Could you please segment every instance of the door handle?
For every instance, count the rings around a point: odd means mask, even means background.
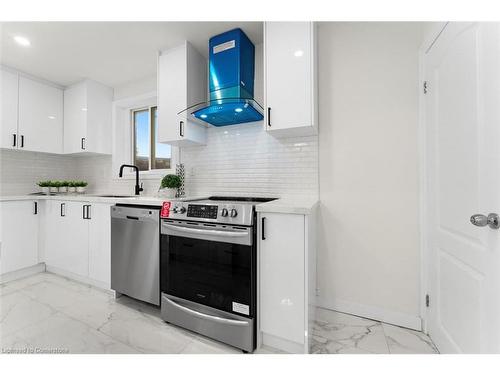
[[[265,235],[265,219],[267,218],[263,217],[262,218],[261,235],[261,239],[264,240],[266,240]]]
[[[180,121],[179,126],[179,133],[181,137],[184,137],[184,121]]]
[[[268,127],[271,127],[271,107],[268,107],[267,110],[267,123]]]
[[[21,135],[21,142],[20,147],[23,148],[24,148],[24,135]]]
[[[15,134],[13,134],[13,147],[16,147],[17,141],[17,135]]]
[[[38,214],[38,204],[35,200],[34,205],[34,210],[33,214],[36,215]]]
[[[498,214],[494,213],[491,213],[487,216],[480,214],[476,214],[471,216],[470,221],[473,225],[480,227],[488,226],[492,229],[499,229],[500,227],[500,218]]]
[[[85,144],[86,139],[85,138],[81,138],[81,149],[84,150],[85,150],[86,145]]]
[[[60,206],[60,216],[62,217],[66,216],[65,203],[61,203]]]

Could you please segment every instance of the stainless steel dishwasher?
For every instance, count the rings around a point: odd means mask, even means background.
[[[111,207],[111,288],[117,292],[151,304],[160,305],[159,276],[159,225],[160,219],[159,214],[160,208],[150,206],[118,205]]]

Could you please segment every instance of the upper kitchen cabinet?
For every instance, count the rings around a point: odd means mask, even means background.
[[[18,111],[18,123],[17,148],[30,151],[53,153],[62,153],[63,145],[63,91],[59,88],[21,75],[19,76]]]
[[[315,25],[311,22],[265,22],[264,27],[264,63],[266,112],[265,117],[267,131],[274,136],[281,137],[288,137],[317,134],[318,125],[317,114],[317,84],[316,45]]]
[[[13,149],[17,148],[18,128],[18,75],[19,74],[2,69],[0,72],[1,76],[0,77],[0,96],[1,94],[0,103],[1,113],[0,136],[0,147]]]
[[[64,92],[64,153],[69,154],[86,153],[111,154],[112,105],[113,97],[113,89],[91,80],[86,80],[69,87]]]
[[[206,101],[207,91],[207,66],[206,59],[193,48],[188,42],[184,42],[180,46],[160,52],[158,62],[158,116],[159,132],[158,137],[160,142],[183,147],[204,144],[206,143],[206,128],[187,119],[185,115],[180,115],[186,108]]]

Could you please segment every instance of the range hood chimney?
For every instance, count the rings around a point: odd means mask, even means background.
[[[187,110],[196,119],[210,124],[214,126],[224,126],[263,120],[263,109],[254,99],[255,48],[253,44],[243,31],[237,28],[215,36],[209,40],[209,88],[210,94],[208,103],[202,108],[191,112],[192,108]]]

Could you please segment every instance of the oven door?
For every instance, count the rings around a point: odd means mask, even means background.
[[[161,227],[161,289],[163,293],[208,306],[213,308],[247,317],[255,317],[255,309],[255,251],[252,227],[241,227],[169,220],[163,220]]]

